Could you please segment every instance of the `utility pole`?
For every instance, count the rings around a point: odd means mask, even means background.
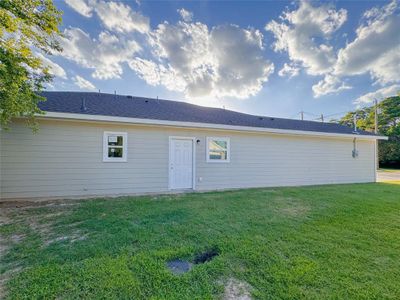
[[[374,120],[375,126],[374,130],[375,134],[378,134],[378,103],[377,99],[374,99],[375,109],[375,116]],[[376,168],[378,171],[379,167],[379,157],[378,144],[378,140],[375,140],[375,156]]]
[[[375,98],[374,102],[375,104],[375,134],[378,134],[378,102]]]
[[[354,132],[357,133],[357,115],[355,114],[354,113],[353,118]]]
[[[324,117],[322,113],[321,116],[321,121],[324,122]]]
[[[301,116],[301,119],[303,122],[304,118],[304,111],[302,111],[300,112]]]

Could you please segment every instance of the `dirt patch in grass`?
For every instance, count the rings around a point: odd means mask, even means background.
[[[64,241],[68,241],[71,243],[84,240],[88,238],[88,234],[84,234],[80,231],[76,231],[69,235],[60,236],[50,239],[44,241],[44,245],[47,246],[48,246],[53,243],[58,242]]]
[[[294,206],[283,208],[282,207],[281,212],[286,215],[292,217],[302,217],[306,215],[310,210],[311,209],[307,206],[300,205],[296,205]]]
[[[12,243],[17,244],[15,243],[20,243],[25,237],[25,235],[23,234],[13,234],[12,233],[11,238]]]
[[[277,204],[276,208],[277,212],[281,214],[282,215],[293,218],[299,218],[307,216],[307,214],[311,211],[311,207],[302,201],[298,199],[292,198],[285,198],[287,199],[282,198],[282,200],[278,199],[277,200],[276,204]]]
[[[39,234],[42,238],[43,239],[50,235],[51,229],[52,224],[49,222],[44,223],[40,223],[38,218],[36,217],[31,217],[27,219],[28,226],[29,225],[32,229],[32,230]]]
[[[55,241],[65,240],[69,240],[72,242],[85,239],[87,238],[86,234],[82,234],[80,231],[76,231],[67,236],[61,237],[54,237],[56,236],[55,232],[57,227],[57,222],[60,218],[69,214],[72,212],[69,203],[64,203],[59,201],[54,201],[28,202],[33,206],[28,206],[26,202],[22,204],[26,206],[16,206],[10,205],[5,208],[1,208],[0,222],[0,226],[16,226],[32,232],[39,235],[44,244],[47,245]],[[7,248],[11,247],[14,244],[22,241],[26,234],[22,232],[14,232],[13,234],[7,237],[7,239],[2,241],[2,244],[8,244]],[[66,227],[74,227],[80,224],[82,222],[75,222],[67,225]],[[74,202],[73,205],[79,204],[78,202]]]
[[[1,299],[6,298],[7,294],[5,287],[7,282],[9,281],[11,277],[20,272],[21,272],[22,268],[23,267],[17,266],[13,266],[15,267],[9,267],[5,273],[0,274],[0,297]]]
[[[4,237],[0,235],[0,257],[3,257],[7,252],[9,248],[9,244]]]
[[[241,281],[238,280],[234,278],[229,278],[225,284],[225,287],[223,296],[223,300],[251,300],[251,292],[252,288],[248,283]]]
[[[65,215],[67,213],[64,211],[59,211],[50,213],[44,215],[43,218],[48,219],[50,219],[61,216],[61,215]]]
[[[2,298],[6,296],[5,284],[9,281],[11,277],[20,272],[22,268],[18,263],[14,263],[10,264],[8,263],[3,265],[2,264],[3,273],[0,272],[0,299],[4,299]],[[4,257],[12,248],[15,244],[19,243],[23,240],[25,236],[13,234],[8,238],[4,238],[4,236],[0,235],[0,258]]]
[[[34,232],[39,233],[40,237],[43,242],[43,246],[48,246],[56,242],[67,241],[71,243],[78,241],[87,239],[88,235],[79,230],[76,230],[71,233],[67,235],[58,235],[53,231],[57,231],[56,226],[57,228],[56,222],[58,217],[66,215],[70,213],[70,210],[63,208],[56,207],[49,213],[38,215],[31,216],[26,218],[26,222]],[[62,225],[66,228],[68,227],[70,228],[74,227],[80,224],[82,222],[76,222],[66,225]]]
[[[60,217],[71,213],[71,210],[68,203],[47,201],[35,202],[27,201],[20,204],[19,202],[13,206],[8,204],[4,207],[1,207],[5,202],[0,202],[0,207],[2,214],[0,216],[0,225],[22,225],[27,226],[34,232],[40,235],[41,239],[44,241],[48,240],[52,233],[54,225]],[[17,232],[13,239],[17,241],[23,237]],[[76,201],[74,205],[78,204]]]
[[[6,215],[6,214],[5,210],[0,208],[1,209],[0,218],[0,226],[4,225],[11,224],[14,222],[12,218],[10,216]]]
[[[16,244],[18,244],[22,242],[26,236],[25,234],[20,234],[14,233],[10,235],[7,235],[2,232],[0,232],[0,258],[5,256],[6,254],[9,250],[11,248]]]
[[[29,208],[36,207],[57,206],[65,206],[78,205],[81,200],[75,200],[71,199],[67,200],[60,199],[57,199],[53,200],[31,200],[33,201],[25,200],[12,200],[0,201],[0,209],[15,208]]]
[[[12,249],[19,244],[23,246],[25,242],[29,243],[32,242],[32,236],[38,235],[45,246],[47,246],[56,241],[67,240],[71,243],[88,238],[86,233],[85,235],[80,231],[74,231],[71,235],[53,238],[55,226],[55,224],[60,217],[71,213],[71,205],[76,205],[80,203],[76,201],[71,203],[68,201],[55,200],[53,201],[4,201],[0,202],[0,258],[6,258],[10,251],[16,251]],[[5,285],[10,279],[18,273],[24,271],[23,261],[15,259],[12,263],[6,260],[2,261],[0,280],[0,299],[5,293]]]

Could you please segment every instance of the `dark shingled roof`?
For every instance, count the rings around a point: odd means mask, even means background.
[[[100,93],[76,92],[43,92],[42,95],[48,100],[39,104],[39,106],[43,111],[53,112],[109,116],[174,121],[229,125],[236,126],[247,126],[252,127],[307,131],[328,133],[353,134],[353,129],[349,127],[337,124],[268,117],[251,115],[218,108],[203,107],[183,102],[154,99],[140,97],[117,95]],[[357,131],[361,135],[374,135],[373,133],[364,131]]]

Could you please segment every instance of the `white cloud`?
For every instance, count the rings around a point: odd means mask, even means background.
[[[92,15],[93,8],[89,5],[88,1],[84,0],[65,0],[66,3],[77,12],[86,17],[91,17]]]
[[[184,92],[187,84],[185,80],[181,76],[177,75],[175,69],[168,67],[163,66],[165,65],[154,63],[156,62],[140,58],[135,58],[129,62],[129,66],[144,80],[149,84],[153,86],[162,85],[166,87],[170,90]]]
[[[72,78],[75,85],[79,87],[80,89],[89,90],[95,90],[96,88],[91,82],[78,75]]]
[[[50,60],[50,59],[39,53],[35,54],[42,60],[44,66],[49,68],[49,72],[51,75],[65,79],[67,79],[67,76],[65,70],[59,65]]]
[[[319,97],[324,95],[333,93],[337,93],[341,91],[351,89],[352,87],[348,85],[347,85],[338,78],[334,76],[327,74],[323,80],[319,81],[316,85],[312,86],[314,97],[318,98]]]
[[[383,85],[390,83],[400,82],[400,36],[399,32],[400,24],[400,13],[397,5],[397,1],[393,1],[381,8],[375,7],[364,13],[362,24],[356,29],[356,38],[339,51],[337,60],[330,75],[313,87],[314,95],[317,97],[345,89],[346,85],[340,85],[340,77],[347,76],[361,75],[369,73],[374,80]],[[361,97],[355,101],[362,103],[366,98]],[[329,82],[324,82],[328,79]]]
[[[359,105],[372,103],[376,98],[378,101],[391,96],[396,96],[400,91],[400,84],[396,84],[383,88],[379,89],[373,92],[368,93],[361,96],[354,101],[355,104],[359,104]]]
[[[166,22],[159,25],[157,29],[150,33],[150,44],[152,48],[153,60],[147,60],[137,58],[131,61],[130,66],[142,78],[150,85],[162,85],[170,90],[183,92],[189,97],[199,98],[208,96],[246,98],[259,92],[273,70],[273,65],[263,57],[262,35],[258,30],[250,29],[243,29],[235,25],[227,25],[214,27],[209,30],[207,25],[198,22],[192,23],[180,21],[175,26]]]
[[[191,22],[193,18],[193,13],[184,9],[185,8],[180,8],[182,9],[178,9],[177,11],[180,15],[182,19],[186,22]]]
[[[337,10],[326,4],[316,7],[312,6],[310,2],[306,1],[301,1],[298,9],[293,11],[283,13],[281,17],[281,22],[272,21],[267,24],[265,29],[272,32],[277,40],[273,45],[275,51],[286,51],[291,61],[301,63],[306,69],[308,74],[315,75],[325,74],[331,70],[336,60],[335,53],[333,47],[328,44],[332,34],[343,25],[347,18],[347,11],[343,9]]]
[[[64,49],[62,53],[58,54],[63,56],[65,58],[73,61],[83,67],[89,68],[94,70],[92,74],[93,77],[99,79],[103,79],[120,78],[123,72],[122,64],[131,60],[135,54],[142,48],[134,41],[122,38],[107,32],[101,32],[97,39],[93,39],[85,32],[78,28],[69,28],[64,31],[64,38],[61,39],[61,45]]]
[[[272,21],[266,25],[266,29],[271,31],[275,36],[274,50],[279,51],[287,51],[291,62],[300,62],[310,75],[325,75],[325,78],[312,87],[314,96],[319,97],[327,94],[336,93],[351,88],[342,81],[341,77],[365,74],[369,73],[374,80],[381,84],[400,82],[400,35],[398,31],[400,27],[400,15],[397,1],[395,0],[382,7],[375,7],[365,12],[361,24],[356,31],[356,38],[337,52],[329,44],[332,34],[346,21],[347,13],[344,9],[336,10],[327,4],[315,8],[308,1],[301,1],[298,10],[286,12],[281,16],[282,22]],[[280,70],[279,75],[291,75],[291,69],[288,63]]]
[[[122,3],[113,1],[83,0],[66,0],[66,3],[72,8],[82,15],[91,18],[93,10],[95,12],[102,22],[104,26],[108,29],[116,32],[125,33],[136,31],[143,33],[149,32],[150,27],[149,22],[149,18],[144,16],[139,12],[133,11],[130,6]]]
[[[284,77],[286,76],[290,78],[294,77],[299,75],[300,69],[295,63],[284,63],[284,65],[280,71],[278,73],[279,76]]]
[[[382,84],[400,81],[400,15],[396,0],[381,8],[374,8],[364,13],[364,22],[356,31],[357,35],[355,39],[345,47],[339,51],[338,58],[334,73],[339,76],[357,75],[366,73],[370,73],[372,77]]]
[[[125,33],[135,31],[137,31],[141,33],[145,33],[149,31],[149,19],[138,12],[133,11],[129,6],[119,2],[98,1],[94,8],[97,14],[105,26],[110,30],[114,30],[118,32]]]

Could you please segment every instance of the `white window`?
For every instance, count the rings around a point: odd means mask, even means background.
[[[229,162],[230,160],[230,142],[229,138],[217,137],[207,137],[206,153],[207,157],[206,158],[207,162]]]
[[[127,133],[123,132],[104,132],[103,139],[103,162],[127,162]]]

